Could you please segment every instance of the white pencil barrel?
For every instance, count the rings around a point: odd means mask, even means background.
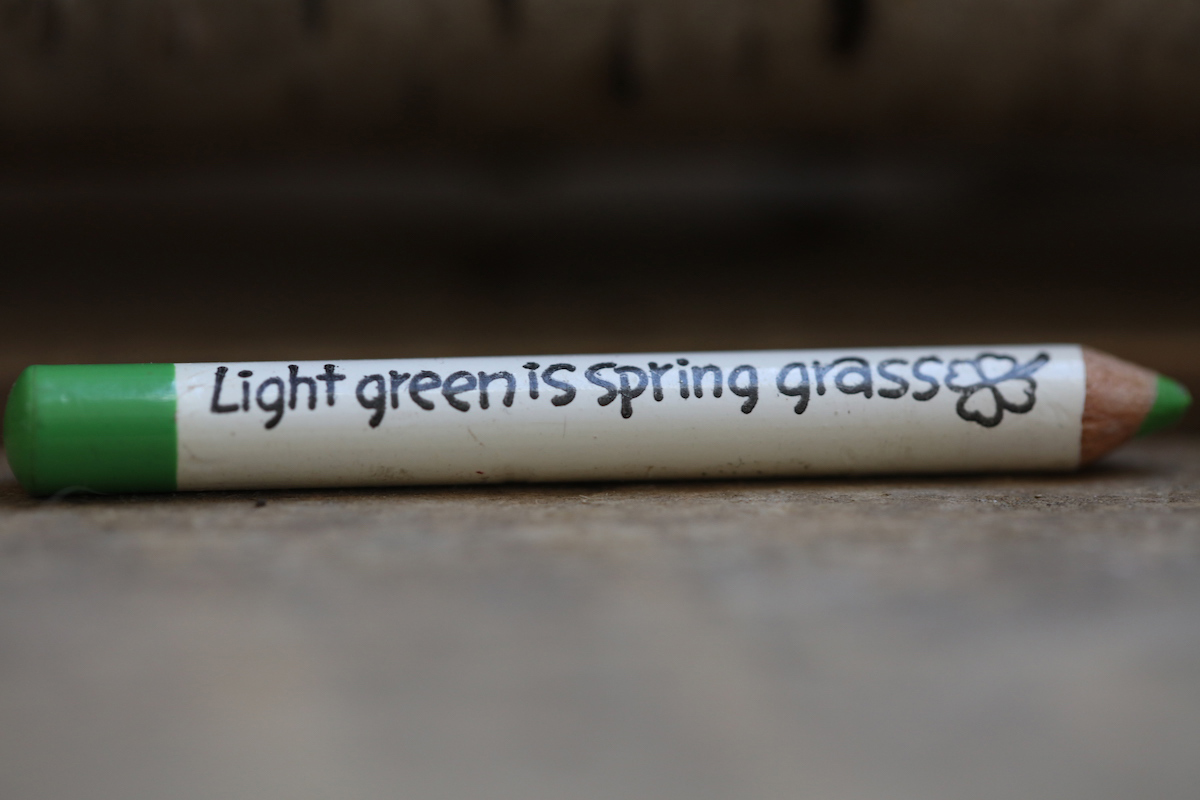
[[[530,481],[659,479],[928,472],[1073,469],[1078,463],[1086,377],[1078,346],[1022,346],[590,355],[311,362],[176,364],[179,489],[345,486]]]

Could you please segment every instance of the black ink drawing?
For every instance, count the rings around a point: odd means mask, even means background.
[[[974,359],[956,359],[949,363],[945,381],[947,388],[961,395],[957,403],[957,413],[962,419],[975,422],[989,429],[1000,424],[1005,411],[1020,414],[1028,413],[1035,406],[1037,381],[1031,376],[1049,361],[1049,354],[1041,353],[1024,365],[1012,357],[990,353],[982,353]]]

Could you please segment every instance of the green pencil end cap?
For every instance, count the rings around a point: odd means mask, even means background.
[[[1183,385],[1176,381],[1158,374],[1157,383],[1156,398],[1137,433],[1138,436],[1150,434],[1175,424],[1183,417],[1191,404],[1191,395]]]
[[[10,392],[4,419],[4,443],[9,464],[20,484],[32,493],[37,493],[34,488],[37,484],[34,454],[36,450],[36,426],[34,416],[34,392],[32,387],[36,382],[35,371],[38,367],[29,367],[21,373]]]
[[[140,491],[170,491],[175,488],[176,460],[174,366],[170,364],[139,364],[130,365],[43,365],[27,367],[12,388],[4,421],[5,446],[10,466],[21,485],[33,495],[78,491],[107,492]]]

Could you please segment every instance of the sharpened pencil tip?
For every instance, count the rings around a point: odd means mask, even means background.
[[[1173,425],[1183,417],[1191,403],[1191,395],[1183,385],[1176,381],[1158,374],[1155,400],[1137,432],[1138,436],[1150,434]]]

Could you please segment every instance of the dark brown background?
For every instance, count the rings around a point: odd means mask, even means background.
[[[445,152],[331,160],[222,161],[202,164],[40,170],[14,174],[0,184],[0,230],[6,268],[0,374],[8,382],[28,363],[363,357],[1040,341],[1083,341],[1200,385],[1195,269],[1200,249],[1192,221],[1200,217],[1200,166],[1181,151],[1144,153],[1113,147],[1082,152],[1060,145],[1034,150],[936,152],[931,149],[733,148],[563,151],[454,158]]]

